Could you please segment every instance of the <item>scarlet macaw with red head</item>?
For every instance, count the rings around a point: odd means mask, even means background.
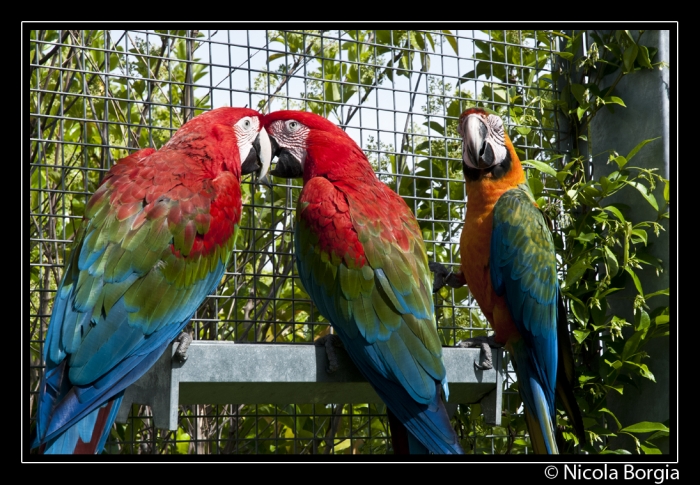
[[[300,279],[320,312],[328,319],[354,362],[387,406],[395,452],[459,454],[463,453],[446,411],[442,395],[448,391],[440,341],[435,322],[427,255],[418,223],[403,199],[379,181],[362,150],[344,131],[326,119],[315,114],[297,111],[279,111],[266,115],[264,123],[279,161],[270,174],[288,178],[303,177],[304,185],[297,204],[295,235],[296,258]]]
[[[111,168],[88,203],[57,293],[44,344],[45,371],[39,391],[39,402],[33,447],[39,447],[43,453],[100,453],[108,436],[126,388],[145,373],[180,333],[203,301],[219,284],[233,249],[241,213],[241,175],[259,170],[262,177],[269,167],[271,147],[259,113],[252,109],[223,107],[202,114],[185,123],[160,150],[143,149],[121,160]]]

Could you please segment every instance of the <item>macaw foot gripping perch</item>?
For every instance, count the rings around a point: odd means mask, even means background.
[[[504,346],[496,342],[493,336],[481,336],[467,339],[460,341],[456,344],[457,347],[466,348],[475,348],[480,347],[482,350],[482,357],[481,362],[477,363],[475,360],[474,365],[477,370],[489,370],[493,368],[491,348],[501,348]]]
[[[314,346],[324,346],[325,348],[329,364],[326,369],[327,373],[331,374],[338,370],[339,366],[337,356],[333,347],[343,348],[342,342],[339,336],[335,334],[328,334],[314,341]]]
[[[435,262],[429,262],[429,270],[434,273],[433,288],[432,290],[434,294],[444,286],[448,286],[454,288],[460,288],[466,284],[464,277],[461,272],[455,273],[450,270],[443,264]]]
[[[190,345],[193,340],[191,336],[188,332],[184,331],[174,340],[179,343],[178,347],[173,356],[178,362],[183,363],[187,360],[187,351]]]

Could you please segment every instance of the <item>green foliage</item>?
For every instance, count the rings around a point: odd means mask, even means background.
[[[639,380],[656,380],[645,348],[652,339],[669,335],[669,309],[666,302],[653,308],[653,297],[670,294],[668,289],[651,293],[644,293],[638,274],[646,267],[661,273],[663,264],[647,251],[652,244],[651,232],[656,236],[663,230],[662,221],[668,217],[668,190],[659,201],[655,189],[660,184],[668,188],[668,183],[655,170],[634,166],[633,157],[656,139],[642,140],[625,156],[611,151],[607,162],[614,167],[610,174],[592,177],[587,169],[587,161],[581,154],[579,143],[588,143],[590,122],[604,106],[612,113],[626,105],[614,90],[623,77],[640,70],[662,68],[661,63],[653,62],[656,50],[640,44],[643,30],[634,39],[629,31],[611,31],[604,34],[590,33],[585,52],[580,31],[564,37],[564,47],[559,54],[564,60],[559,82],[564,86],[557,105],[568,121],[575,144],[569,163],[556,165],[556,174],[547,173],[545,184],[556,190],[549,191],[550,217],[557,219],[556,206],[568,217],[559,217],[562,237],[556,241],[566,275],[562,289],[570,304],[570,323],[575,338],[574,348],[580,364],[578,368],[580,388],[576,396],[584,412],[589,443],[582,449],[589,453],[609,452],[606,438],[624,434],[632,437],[638,453],[660,453],[653,441],[668,434],[669,428],[663,423],[621,423],[610,409],[607,398],[610,393],[623,394],[629,386],[637,387]],[[612,310],[609,299],[625,288],[633,288],[637,291],[630,303],[634,321],[630,322]],[[634,205],[648,204],[655,216],[653,220],[632,220],[629,206],[613,195],[624,194],[624,201]],[[642,440],[639,435],[655,433]]]

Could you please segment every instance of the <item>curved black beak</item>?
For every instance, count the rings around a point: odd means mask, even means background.
[[[274,169],[270,171],[270,174],[277,177],[286,178],[298,178],[303,176],[303,168],[301,162],[295,157],[285,148],[281,148],[274,137],[270,137],[273,154],[273,158],[276,154],[278,160]]]
[[[246,158],[241,165],[242,176],[251,173],[256,173],[257,182],[264,184],[269,187],[271,186],[267,175],[272,159],[272,150],[271,139],[263,126],[253,143],[253,147]]]

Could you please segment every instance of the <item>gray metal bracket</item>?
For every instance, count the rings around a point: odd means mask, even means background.
[[[502,407],[503,405],[502,400],[503,382],[505,378],[504,360],[503,351],[500,349],[492,349],[494,370],[496,371],[496,387],[480,400],[482,411],[486,424],[497,426],[501,426]]]
[[[325,372],[328,362],[325,348],[304,344],[247,344],[211,341],[193,341],[188,350],[186,363],[180,363],[172,358],[176,347],[172,345],[146,374],[127,389],[117,417],[118,422],[125,423],[133,403],[151,406],[155,426],[162,429],[176,430],[178,426],[178,406],[196,404],[230,404],[349,403],[381,403],[380,398],[354,365],[343,348],[335,348],[340,368],[332,374]],[[494,348],[494,368],[484,371],[476,369],[474,363],[480,360],[480,349],[460,348],[442,348],[450,392],[448,404],[481,402],[487,422],[499,424],[502,386],[502,351]]]

